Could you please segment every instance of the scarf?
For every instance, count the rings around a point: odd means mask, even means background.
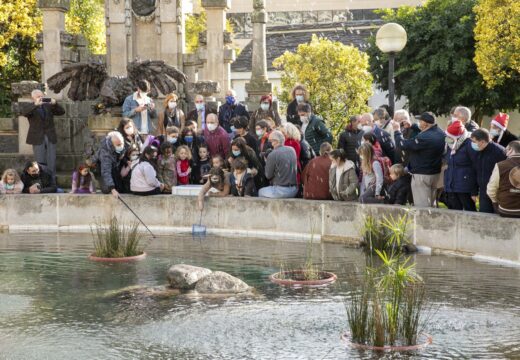
[[[452,148],[451,149],[451,155],[454,155],[462,145],[467,138],[469,138],[470,134],[466,129],[464,132],[464,133],[457,138]]]

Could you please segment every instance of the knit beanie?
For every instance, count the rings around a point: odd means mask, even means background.
[[[496,126],[500,128],[502,130],[506,130],[507,126],[508,126],[509,116],[508,114],[504,113],[499,113],[491,122],[491,124]]]

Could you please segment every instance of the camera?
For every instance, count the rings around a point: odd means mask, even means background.
[[[42,103],[49,103],[53,100],[50,98],[45,97],[41,99]]]

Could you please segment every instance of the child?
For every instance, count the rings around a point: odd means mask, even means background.
[[[76,171],[75,170],[72,176],[72,184],[70,193],[77,194],[92,194],[96,192],[94,184],[94,179],[92,174],[90,173],[89,168],[86,164],[81,164]]]
[[[191,155],[191,151],[186,145],[182,145],[177,148],[175,155],[176,159],[177,181],[179,185],[185,185],[189,184],[191,169],[190,165]]]
[[[129,193],[131,192],[130,188],[130,184],[132,171],[137,165],[139,163],[140,151],[139,146],[131,145],[126,154],[122,162],[124,165],[121,166],[120,173],[122,181],[122,185],[125,192]]]
[[[257,196],[257,192],[254,181],[253,177],[247,170],[247,164],[241,159],[237,158],[232,161],[232,167],[233,171],[230,177],[231,195],[236,196],[242,197],[247,196]]]
[[[198,152],[198,156],[199,160],[197,164],[194,166],[192,174],[192,180],[194,184],[204,184],[210,171],[211,167],[209,156],[209,151],[207,145],[200,145]]]
[[[19,176],[16,170],[12,169],[6,169],[3,174],[0,181],[0,194],[19,194],[23,192],[24,185]]]
[[[157,176],[160,182],[164,184],[164,193],[171,193],[172,187],[177,186],[177,175],[176,162],[175,158],[173,154],[173,145],[168,142],[164,142],[160,148],[160,153],[161,153],[158,157],[158,167]]]
[[[395,164],[390,167],[390,176],[393,182],[389,187],[385,199],[385,204],[395,204],[404,205],[407,203],[409,196],[411,192],[411,176],[405,170],[402,164]]]

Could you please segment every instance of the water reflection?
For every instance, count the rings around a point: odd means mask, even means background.
[[[452,358],[476,358],[503,359],[520,358],[520,269],[478,263],[467,258],[416,255],[417,270],[427,284],[429,297],[436,310],[434,321],[427,330],[434,335],[434,344],[424,352],[404,355],[389,354],[379,355],[346,349],[339,340],[339,334],[347,329],[343,299],[364,270],[365,259],[360,250],[350,249],[338,244],[314,244],[314,261],[337,273],[340,281],[328,288],[307,290],[282,288],[269,282],[266,278],[283,263],[296,268],[303,260],[306,244],[256,239],[169,237],[154,239],[147,251],[149,255],[146,260],[132,264],[103,264],[89,262],[85,257],[92,250],[90,235],[21,234],[13,235],[0,234],[0,354],[9,358],[38,359],[98,358],[103,359],[154,358],[197,359],[293,359]],[[204,298],[187,295],[165,296],[166,271],[170,265],[183,262],[225,271],[239,277],[257,289],[253,296],[222,298]],[[140,288],[124,289],[138,284]]]

